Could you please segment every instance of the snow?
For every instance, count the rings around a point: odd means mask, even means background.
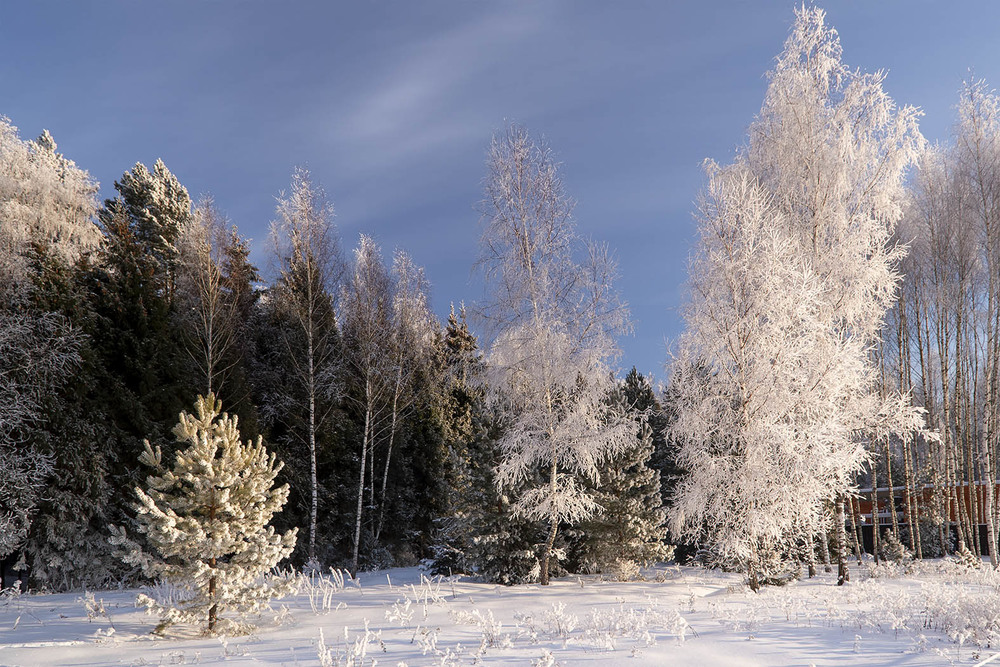
[[[553,579],[551,586],[502,587],[458,578],[427,579],[417,567],[362,574],[357,585],[339,578],[300,578],[299,593],[274,602],[274,613],[263,616],[255,634],[242,637],[203,637],[182,628],[165,638],[150,635],[158,620],[134,607],[136,590],[96,592],[92,594],[5,594],[0,601],[0,665],[155,665],[225,663],[233,665],[551,665],[639,665],[757,666],[861,664],[902,665],[978,664],[995,654],[986,646],[1000,644],[1000,577],[988,568],[971,572],[950,561],[929,561],[907,566],[853,567],[853,582],[837,588],[833,573],[752,594],[738,575],[686,566],[647,570],[647,582],[605,583],[594,577]]]

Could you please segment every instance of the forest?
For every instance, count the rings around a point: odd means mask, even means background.
[[[434,575],[465,574],[498,584],[541,583],[571,573],[634,581],[649,563],[695,562],[741,573],[753,591],[834,566],[840,585],[850,580],[850,561],[909,561],[950,555],[999,567],[1000,347],[1000,99],[984,80],[970,79],[958,93],[953,138],[933,145],[920,134],[918,108],[896,105],[883,88],[886,73],[850,69],[821,9],[802,7],[767,82],[765,99],[732,163],[706,162],[683,314],[686,328],[669,360],[669,382],[657,387],[642,368],[620,373],[618,338],[630,331],[628,305],[614,286],[618,251],[579,235],[555,150],[522,125],[509,124],[484,140],[483,198],[475,205],[481,230],[480,255],[468,259],[487,287],[482,303],[453,305],[444,323],[430,309],[428,280],[404,249],[384,250],[369,235],[342,240],[325,189],[304,169],[295,169],[273,212],[264,268],[252,264],[250,243],[208,196],[195,202],[165,163],[135,164],[114,181],[114,198],[98,201],[99,184],[45,133],[26,140],[8,118],[0,120],[0,547],[4,585],[59,592],[139,586],[172,566],[162,541],[177,523],[158,518],[165,501],[180,515],[206,512],[169,499],[173,489],[199,488],[199,477],[228,454],[197,452],[209,431],[258,473],[254,494],[268,498],[259,529],[273,517],[262,567],[360,572],[421,565]],[[216,538],[211,526],[185,548]],[[158,551],[164,559],[155,571],[144,556]]]

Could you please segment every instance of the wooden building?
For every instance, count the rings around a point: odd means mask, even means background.
[[[879,535],[892,530],[894,518],[901,530],[908,531],[911,522],[924,520],[933,515],[948,516],[948,529],[957,543],[959,531],[964,530],[967,541],[978,538],[981,554],[989,554],[987,531],[988,521],[988,485],[983,483],[963,483],[943,488],[927,485],[922,486],[914,493],[912,488],[904,486],[878,487],[874,499],[877,504],[877,511],[873,518],[873,496],[871,488],[858,489],[859,497],[853,501],[854,518],[863,538],[865,552],[872,553],[874,526],[879,527]],[[1000,510],[1000,484],[993,484],[993,510],[995,514]],[[930,509],[936,506],[940,509],[935,513]],[[908,546],[909,540],[904,538],[903,543]]]

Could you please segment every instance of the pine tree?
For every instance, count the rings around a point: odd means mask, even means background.
[[[173,467],[165,467],[159,446],[154,450],[146,440],[141,462],[154,468],[156,474],[147,477],[148,492],[136,487],[140,525],[156,552],[154,557],[134,550],[129,558],[141,564],[146,574],[176,586],[183,593],[175,602],[159,601],[140,595],[140,602],[163,616],[161,626],[177,622],[204,622],[207,618],[207,632],[214,633],[224,612],[231,610],[243,613],[258,610],[283,590],[280,584],[264,582],[262,577],[291,553],[295,543],[296,529],[279,536],[269,524],[288,498],[288,485],[271,488],[282,465],[266,450],[259,436],[256,442],[241,443],[236,418],[220,413],[221,405],[212,394],[197,399],[195,416],[183,411],[173,433],[189,447],[177,453]]]
[[[440,422],[445,446],[447,452],[443,477],[444,496],[434,523],[431,569],[434,574],[474,573],[471,557],[473,542],[481,517],[494,502],[489,497],[493,485],[491,475],[487,475],[494,462],[473,456],[477,451],[477,441],[484,436],[483,416],[479,414],[481,393],[476,388],[482,373],[482,359],[476,338],[468,329],[464,307],[458,315],[452,307],[444,333],[437,346],[443,373]]]
[[[510,497],[497,490],[495,468],[500,459],[497,429],[485,406],[483,386],[485,367],[477,340],[468,327],[464,306],[457,314],[453,307],[438,347],[443,367],[441,426],[445,451],[441,477],[442,496],[437,502],[431,548],[431,571],[436,574],[464,573],[478,576],[492,583],[514,585],[537,580],[540,572],[539,547],[545,536],[534,522],[513,515]]]

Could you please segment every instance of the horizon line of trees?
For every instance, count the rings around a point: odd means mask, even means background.
[[[97,183],[59,152],[50,134],[25,142],[6,119],[0,127],[0,561],[26,575],[30,586],[58,590],[112,585],[142,579],[141,568],[126,564],[125,538],[142,540],[136,529],[137,488],[144,488],[143,440],[157,444],[167,465],[180,446],[170,435],[178,415],[199,395],[215,395],[249,440],[260,435],[284,465],[277,481],[289,487],[288,504],[273,520],[278,531],[300,530],[292,560],[297,565],[343,567],[351,571],[427,561],[440,571],[471,572],[505,583],[542,579],[560,570],[548,555],[559,552],[568,568],[622,574],[665,554],[660,473],[648,466],[657,442],[647,424],[657,406],[654,387],[637,371],[618,381],[606,364],[616,349],[610,337],[595,338],[594,324],[611,289],[612,265],[594,274],[594,254],[575,240],[569,200],[560,191],[555,208],[506,218],[510,230],[528,226],[539,242],[526,256],[494,257],[507,278],[521,260],[541,267],[527,291],[546,312],[527,329],[536,333],[563,326],[559,344],[534,348],[550,357],[541,381],[549,401],[541,433],[516,368],[538,370],[518,351],[511,313],[520,313],[525,302],[509,293],[484,311],[510,346],[483,351],[468,326],[464,306],[441,324],[430,310],[424,272],[403,249],[387,262],[376,242],[363,234],[352,252],[343,251],[328,198],[305,170],[295,170],[289,190],[278,197],[268,249],[278,271],[267,284],[250,261],[250,244],[208,197],[196,203],[163,162],[135,166],[115,182],[116,197],[97,203]],[[490,179],[498,188],[511,170],[534,174],[533,192],[496,192],[487,205],[524,212],[518,197],[547,197],[562,187],[550,153],[517,127],[494,139]],[[602,479],[617,479],[624,495],[602,515],[590,499]],[[538,458],[527,444],[543,440],[552,455]],[[577,435],[594,431],[588,450],[574,449]],[[622,477],[624,471],[640,472],[641,484]],[[575,299],[585,294],[592,300],[582,311]],[[565,512],[566,500],[584,505]]]
[[[494,135],[487,156],[479,259],[488,295],[476,312],[490,337],[483,347],[469,328],[464,307],[440,324],[429,309],[426,278],[407,253],[397,250],[388,264],[376,242],[363,234],[350,254],[341,248],[329,199],[302,169],[276,207],[269,248],[278,272],[266,286],[250,261],[249,244],[208,198],[196,204],[160,160],[150,170],[139,163],[115,182],[116,196],[98,205],[96,183],[58,151],[50,134],[23,142],[6,119],[0,125],[0,556],[28,570],[33,586],[64,589],[134,580],[108,534],[133,525],[143,439],[156,442],[170,458],[169,428],[196,394],[215,394],[250,439],[260,435],[285,464],[278,481],[289,486],[288,506],[276,518],[277,530],[300,529],[293,563],[357,570],[426,561],[435,573],[474,573],[497,583],[542,582],[565,570],[634,578],[640,564],[671,557],[667,537],[704,560],[742,570],[753,589],[835,561],[840,585],[849,580],[848,558],[863,559],[858,488],[870,487],[874,515],[889,507],[887,536],[873,530],[875,556],[988,555],[996,568],[1000,514],[996,488],[1000,455],[1000,97],[982,81],[968,82],[961,93],[953,143],[930,146],[919,131],[917,108],[897,107],[882,87],[886,75],[849,69],[822,9],[802,7],[772,72],[763,104],[732,164],[707,163],[684,315],[686,327],[664,389],[635,370],[616,379],[617,336],[629,329],[628,310],[613,286],[616,268],[607,247],[580,239],[552,150],[515,124]]]

